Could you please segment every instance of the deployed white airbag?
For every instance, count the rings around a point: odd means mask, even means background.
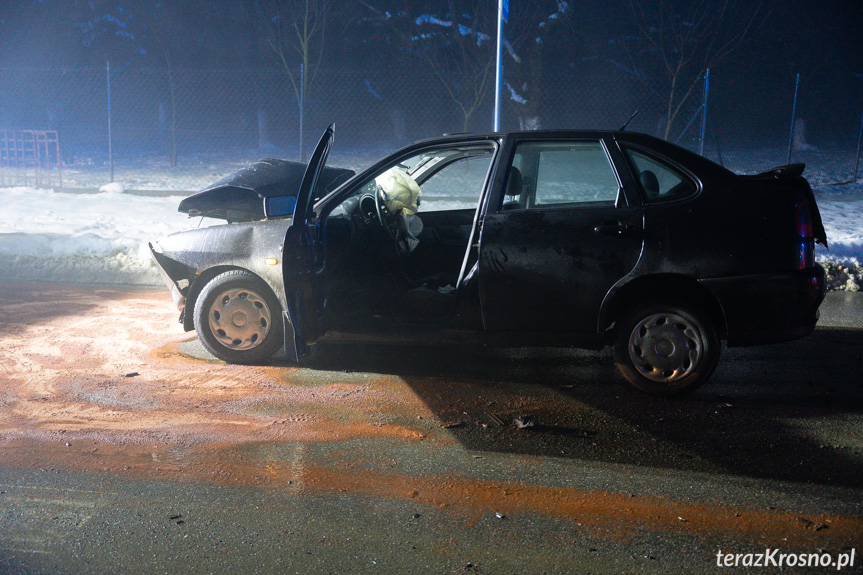
[[[399,216],[398,223],[399,231],[398,238],[401,244],[401,249],[406,252],[412,252],[420,241],[418,237],[423,228],[423,222],[416,213],[419,208],[421,189],[414,179],[397,167],[394,166],[375,179],[385,206],[390,214]]]
[[[412,177],[401,170],[397,167],[393,167],[376,178],[376,182],[388,211],[394,215],[401,211],[408,216],[416,214],[420,200],[421,191],[419,186]]]

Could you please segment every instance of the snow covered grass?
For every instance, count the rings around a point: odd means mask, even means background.
[[[151,197],[131,195],[112,191],[91,194],[59,193],[52,190],[16,187],[0,189],[0,231],[0,267],[3,279],[56,281],[60,282],[158,284],[161,278],[152,266],[146,243],[168,233],[196,226],[199,220],[190,220],[175,210],[181,197]]]
[[[159,286],[163,281],[150,260],[147,243],[173,232],[218,222],[188,218],[176,210],[181,197],[186,194],[151,196],[122,193],[123,189],[140,189],[171,190],[176,188],[177,169],[146,170],[143,162],[138,175],[118,186],[106,186],[99,193],[77,193],[21,187],[0,188],[0,277],[5,280],[34,280],[87,283],[115,283]],[[817,249],[817,259],[829,269],[831,289],[859,290],[863,280],[863,180],[848,185],[816,187],[816,196],[828,235],[831,250]],[[233,161],[223,164],[201,162],[185,173],[193,172],[203,187],[242,166],[243,162]],[[379,155],[343,153],[331,163],[360,170],[385,153]],[[81,167],[75,175],[76,183],[87,183],[94,192],[106,184],[101,167],[85,177]],[[806,174],[811,181],[824,181],[825,174]]]

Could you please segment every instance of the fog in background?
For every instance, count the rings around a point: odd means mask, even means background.
[[[0,263],[5,279],[160,285],[146,245],[164,234],[206,224],[176,212],[181,197],[211,184],[248,163],[266,157],[302,159],[329,123],[336,122],[336,139],[329,164],[361,170],[390,151],[413,140],[449,132],[492,130],[496,2],[346,1],[82,0],[4,0],[0,5]],[[501,129],[576,128],[618,129],[637,110],[628,128],[666,138],[741,172],[756,172],[790,162],[806,162],[832,248],[818,253],[819,262],[834,265],[836,287],[857,286],[863,250],[863,182],[854,177],[863,109],[862,2],[691,0],[621,1],[510,0],[509,21],[504,27]]]
[[[68,1],[5,0],[0,6],[0,130],[57,129],[62,157],[74,185],[75,166],[104,164],[108,153],[108,61],[110,65],[111,150],[120,166],[142,160],[180,169],[210,156],[224,159],[268,155],[296,158],[311,147],[326,124],[337,122],[336,159],[354,149],[372,150],[372,157],[415,139],[450,132],[491,130],[493,113],[496,2],[317,1],[308,4],[284,0]],[[655,134],[696,150],[703,146],[705,155],[741,171],[764,169],[785,162],[794,111],[797,119],[796,153],[830,155],[841,180],[852,170],[863,109],[863,4],[856,1],[683,2],[668,0],[623,2],[543,0],[511,0],[505,39],[501,129],[618,128],[638,110],[628,129]],[[702,118],[705,64],[711,68],[706,121]],[[299,94],[303,97],[301,143]],[[178,187],[196,189],[196,180]]]

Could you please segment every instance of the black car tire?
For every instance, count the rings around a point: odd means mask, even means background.
[[[705,383],[718,365],[721,345],[717,332],[708,317],[695,309],[687,306],[655,303],[625,315],[619,323],[614,342],[614,360],[620,372],[629,383],[640,390],[654,396],[672,396],[690,392]]]
[[[282,346],[284,334],[282,326],[281,307],[276,297],[266,283],[257,276],[245,270],[231,270],[217,276],[207,283],[198,297],[194,311],[194,324],[201,343],[216,357],[228,363],[253,364],[265,362]]]

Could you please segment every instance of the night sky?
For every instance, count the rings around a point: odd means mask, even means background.
[[[0,5],[0,66],[77,66],[100,65],[109,59],[129,66],[164,66],[166,49],[177,67],[231,68],[245,66],[265,67],[278,65],[266,42],[267,29],[282,2],[246,0],[113,0],[4,0]],[[722,65],[746,69],[782,69],[802,71],[812,67],[863,78],[863,3],[858,0],[772,0],[761,3],[758,27],[745,47]],[[488,34],[494,34],[493,14],[497,2],[421,2],[333,0],[325,30],[326,44],[321,66],[334,67],[360,65],[369,67],[390,65],[402,48],[394,32],[376,23],[374,10],[395,14],[402,10],[413,16],[428,13],[445,19],[455,13],[474,16]],[[569,3],[567,28],[558,30],[568,41],[560,41],[544,55],[554,62],[609,55],[614,37],[636,34],[629,3],[603,0],[580,0]],[[510,35],[523,21],[535,21],[535,15],[554,11],[557,1],[511,1],[511,17],[504,34]],[[696,3],[676,2],[682,15]],[[740,3],[747,11],[758,2]],[[647,9],[658,4],[647,2]]]
[[[103,68],[109,59],[113,69],[278,70],[284,64],[296,71],[301,59],[288,37],[283,61],[272,47],[279,29],[290,29],[293,2],[286,0],[4,0],[0,5],[0,69],[49,67],[66,69]],[[863,3],[859,0],[728,0],[731,8],[718,37],[718,43],[748,27],[743,44],[710,66],[716,98],[725,114],[724,131],[735,133],[747,126],[752,132],[779,122],[751,103],[760,102],[763,108],[790,107],[796,75],[802,74],[809,117],[828,134],[836,122],[847,124],[863,112]],[[559,77],[568,74],[565,86],[585,86],[584,98],[594,100],[614,95],[616,78],[626,74],[641,81],[645,90],[655,92],[656,110],[648,111],[632,97],[610,101],[598,124],[622,123],[636,107],[642,110],[636,129],[661,132],[669,81],[656,52],[644,38],[665,6],[681,30],[707,6],[707,22],[723,0],[644,0],[641,18],[628,1],[588,0],[510,0],[510,20],[503,31],[521,62],[504,57],[504,79],[513,91],[508,105],[523,97],[528,103],[510,115],[527,118],[540,112],[528,109],[555,93],[554,110],[565,108],[567,88],[555,87]],[[389,73],[394,77],[409,77],[433,70],[454,88],[463,101],[478,70],[461,63],[493,61],[496,1],[330,0],[323,30],[310,38],[311,67],[334,71]],[[452,105],[440,127],[419,128],[418,132],[483,128],[488,111],[482,107],[472,116]],[[442,28],[432,20],[450,22],[465,31],[456,50]],[[687,82],[695,86],[701,48],[695,48]],[[676,122],[683,124],[700,97],[693,94]],[[580,123],[579,117],[560,119],[546,113],[551,123]],[[818,117],[841,108],[842,118]],[[368,90],[382,90],[379,81]],[[485,93],[494,90],[484,83]]]

